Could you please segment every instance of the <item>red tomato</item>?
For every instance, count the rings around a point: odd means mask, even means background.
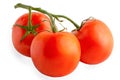
[[[79,62],[80,56],[81,51],[78,39],[72,34],[71,33],[63,32],[51,33],[53,32],[44,32],[40,33],[34,38],[32,43],[31,46],[31,57],[34,64],[37,69],[42,73],[46,75],[54,77],[58,77],[66,75],[70,73],[75,69]]]
[[[21,41],[21,38],[25,35],[26,31],[26,30],[18,26],[16,26],[14,25],[12,29],[12,41],[14,46],[17,51],[26,56],[30,57],[30,49],[31,43],[33,39],[33,38],[36,36],[31,33],[28,35]],[[44,13],[32,12],[32,17],[31,21],[33,26],[40,25],[34,30],[38,33],[45,30],[51,30],[50,23],[49,24],[49,19],[46,15],[42,14]],[[19,17],[15,23],[15,24],[23,26],[29,27],[28,24],[28,19],[29,13],[27,13]]]
[[[111,32],[108,28],[106,24],[99,20],[95,19],[91,19],[91,20],[86,21],[82,26],[80,30],[77,30],[73,31],[73,32],[79,40],[79,41],[81,45],[81,58],[80,60],[85,63],[90,64],[97,64],[102,62],[108,58],[111,53],[113,46],[113,38]]]

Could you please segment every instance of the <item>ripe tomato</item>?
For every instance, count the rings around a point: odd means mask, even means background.
[[[80,30],[77,30],[73,31],[73,32],[79,40],[79,41],[81,45],[81,58],[80,60],[85,63],[90,64],[97,64],[102,62],[108,58],[111,53],[113,46],[113,38],[111,32],[107,26],[106,24],[99,20],[95,19],[90,19],[92,20],[87,20],[82,26]]]
[[[22,40],[21,39],[26,33],[27,31],[24,29],[25,27],[29,27],[28,24],[28,19],[29,13],[27,13],[19,17],[15,23],[16,24],[18,24],[13,26],[12,31],[12,41],[14,46],[17,51],[26,56],[30,57],[30,49],[31,43],[33,39],[35,36],[34,34],[30,33]],[[31,17],[31,22],[33,26],[33,27],[37,25],[38,27],[34,30],[37,34],[38,33],[45,30],[51,30],[50,23],[49,22],[49,18],[45,15],[42,13],[36,12],[32,12],[31,16],[32,18]],[[25,26],[24,27],[24,28],[20,28],[22,27],[20,27],[21,26]],[[19,25],[21,25],[19,26],[16,26]]]
[[[55,33],[49,32],[45,31],[47,32],[42,32],[37,35],[33,40],[32,44],[31,45],[31,57],[34,64],[37,69],[42,73],[46,75],[54,77],[58,77],[66,75],[70,73],[75,69],[79,62],[80,56],[81,51],[78,39],[73,35],[73,34],[65,32],[57,32]]]

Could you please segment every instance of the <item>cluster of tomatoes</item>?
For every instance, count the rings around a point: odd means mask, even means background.
[[[36,8],[26,5],[22,4],[18,4],[14,7],[19,8],[17,7],[28,9],[29,11],[29,13],[27,13],[19,17],[15,23],[12,29],[12,41],[15,48],[18,52],[26,56],[31,57],[33,63],[38,70],[39,71],[44,74],[49,76],[56,77],[64,76],[70,73],[76,68],[80,61],[85,63],[88,64],[97,64],[102,62],[108,58],[111,53],[113,46],[113,38],[111,32],[107,26],[106,24],[99,20],[94,18],[91,18],[84,20],[80,26],[73,22],[72,20],[65,16],[61,15],[55,15],[44,10],[40,8]],[[76,28],[76,29],[70,32],[62,31],[58,31],[55,24],[53,17],[59,21],[59,17],[65,18],[66,19],[73,23]],[[36,10],[36,12],[31,12],[31,10]]]

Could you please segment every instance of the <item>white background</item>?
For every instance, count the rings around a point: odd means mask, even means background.
[[[119,0],[0,0],[0,47],[0,80],[120,80],[120,35],[120,4]],[[103,21],[107,24],[111,31],[113,35],[114,39],[114,47],[111,56],[104,62],[100,64],[96,65],[88,65],[80,62],[77,68],[70,74],[66,76],[57,78],[48,77],[44,75],[37,71],[32,62],[30,58],[24,56],[19,54],[14,48],[12,44],[11,37],[12,27],[17,18],[21,15],[27,12],[27,10],[21,9],[14,9],[14,5],[18,3],[22,3],[38,7],[42,7],[42,8],[47,10],[50,12],[58,14],[62,14],[66,15],[74,20],[78,23],[80,24],[82,20],[83,20],[89,17],[90,16],[92,16]],[[71,31],[75,27],[68,22],[64,22],[63,26],[67,26],[68,30],[69,31]]]

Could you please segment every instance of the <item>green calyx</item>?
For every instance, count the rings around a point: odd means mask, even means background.
[[[51,27],[53,32],[57,32],[57,28],[56,27],[55,22],[52,15],[48,12],[40,8],[35,8],[31,6],[26,5],[19,3],[15,5],[15,8],[22,8],[27,9],[31,8],[29,9],[34,10],[45,14],[49,16],[50,20]]]
[[[37,35],[37,32],[35,31],[37,27],[38,29],[39,25],[37,25],[33,26],[31,21],[32,19],[31,8],[28,8],[29,12],[28,21],[28,25],[26,26],[21,25],[17,24],[14,25],[17,26],[25,30],[26,32],[25,33],[22,37],[20,41],[24,40],[28,35],[32,33],[33,35]]]

